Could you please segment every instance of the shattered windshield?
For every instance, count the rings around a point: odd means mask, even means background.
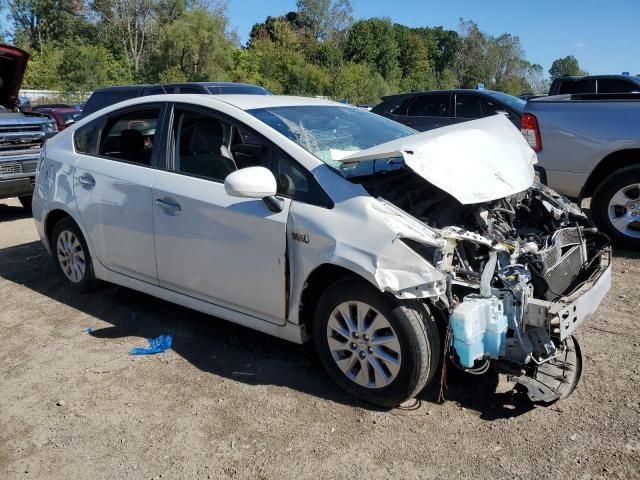
[[[322,105],[274,107],[248,110],[249,113],[295,142],[324,162],[335,169],[342,170],[339,160],[358,151],[417,133],[415,130],[393,121],[359,108],[344,106]]]

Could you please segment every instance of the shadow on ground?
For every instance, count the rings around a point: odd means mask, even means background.
[[[0,200],[0,223],[9,222],[15,220],[27,218],[32,214],[20,205],[9,205]]]
[[[93,336],[105,340],[126,337],[154,338],[162,334],[173,335],[172,349],[200,370],[251,385],[279,385],[332,401],[368,409],[374,409],[342,393],[325,375],[310,344],[299,346],[126,288],[102,283],[95,292],[85,295],[74,295],[64,285],[51,259],[38,241],[0,249],[0,277],[25,287],[110,324],[104,328],[97,328],[89,323],[77,324],[79,336],[85,327],[94,327]],[[496,393],[498,377],[495,373],[473,378],[452,372],[448,376],[447,400],[480,412],[482,418],[489,420],[520,415],[533,408],[525,398]],[[439,376],[419,397],[418,402],[437,403]]]

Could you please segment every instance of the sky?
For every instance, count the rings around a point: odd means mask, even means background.
[[[457,31],[459,18],[476,21],[482,31],[494,35],[508,33],[519,36],[529,62],[542,64],[546,73],[554,59],[574,54],[582,68],[593,74],[618,74],[627,71],[640,75],[640,0],[539,0],[535,1],[509,0],[351,0],[355,20],[373,17],[388,17],[394,22],[413,27],[426,26],[440,26]],[[252,24],[263,21],[268,15],[277,16],[296,9],[296,0],[227,0],[230,28],[235,29],[243,44],[247,40]]]

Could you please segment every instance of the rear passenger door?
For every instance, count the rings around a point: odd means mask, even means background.
[[[451,123],[451,94],[443,92],[420,94],[415,97],[408,106],[406,118],[403,123],[419,131],[424,131],[448,125]]]
[[[156,143],[165,136],[159,134],[166,104],[158,103],[143,105],[117,111],[94,121],[76,131],[74,137],[77,159],[74,175],[74,191],[81,219],[93,246],[96,257],[107,269],[151,283],[157,283],[151,185],[161,146]]]

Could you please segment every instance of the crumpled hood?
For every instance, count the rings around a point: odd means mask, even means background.
[[[0,105],[13,109],[16,104],[20,87],[21,86],[29,55],[28,53],[16,47],[0,44]]]
[[[340,161],[345,164],[361,161],[402,157],[406,166],[432,184],[447,192],[463,204],[479,203],[499,199],[525,190],[532,185],[534,178],[533,165],[538,162],[535,153],[529,146],[520,133],[504,115],[500,114],[486,118],[462,123],[420,133],[382,144],[344,157]]]

